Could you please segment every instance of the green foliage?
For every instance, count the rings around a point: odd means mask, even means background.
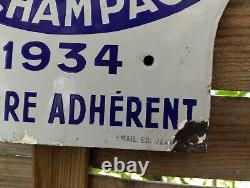
[[[135,173],[130,173],[126,172],[122,173],[116,173],[114,172],[106,173],[100,169],[94,168],[92,168],[90,172],[91,174],[96,175],[104,175],[114,177],[131,180],[148,181],[159,181],[167,183],[176,184],[187,185],[208,186],[219,187],[234,188],[238,188],[235,181],[225,180],[202,179],[196,178],[183,178],[177,177],[157,176],[148,176],[142,177]],[[250,99],[250,92],[244,91],[238,91],[218,90],[212,90],[211,93],[212,96],[234,97],[249,97]]]
[[[246,91],[237,91],[221,90],[212,90],[211,92],[212,96],[218,96],[233,97],[250,97],[250,92]]]
[[[149,181],[159,181],[172,184],[188,185],[207,186],[221,187],[232,188],[237,188],[235,181],[225,180],[201,179],[197,178],[182,178],[178,177],[158,176],[148,176],[142,177],[137,174],[133,173],[123,172],[125,173],[113,173],[115,172],[106,173],[100,169],[95,168],[91,168],[90,174],[97,175],[102,175],[119,178],[130,180]]]

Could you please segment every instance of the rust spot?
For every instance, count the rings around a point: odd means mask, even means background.
[[[199,137],[197,135],[193,135],[189,137],[188,140],[190,144],[197,144],[199,140]]]
[[[208,122],[203,121],[199,122],[191,121],[187,121],[189,122],[186,122],[184,127],[180,130],[178,132],[175,136],[174,140],[174,144],[176,143],[175,147],[173,149],[174,152],[206,152],[207,148],[207,138],[206,138],[201,142],[200,143],[200,139],[207,135],[208,129]]]

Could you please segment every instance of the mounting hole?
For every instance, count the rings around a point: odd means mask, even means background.
[[[152,66],[154,63],[154,57],[150,55],[146,55],[148,56],[145,56],[143,61],[144,63],[144,65],[148,66]]]

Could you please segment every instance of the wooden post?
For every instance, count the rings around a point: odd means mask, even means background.
[[[88,149],[82,148],[66,147],[44,146],[34,146],[33,153],[33,188],[88,188],[89,153]]]

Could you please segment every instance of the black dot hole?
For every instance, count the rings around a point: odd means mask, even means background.
[[[143,61],[144,63],[144,65],[148,66],[152,66],[154,63],[154,57],[150,55],[146,55],[148,56],[145,56]]]

